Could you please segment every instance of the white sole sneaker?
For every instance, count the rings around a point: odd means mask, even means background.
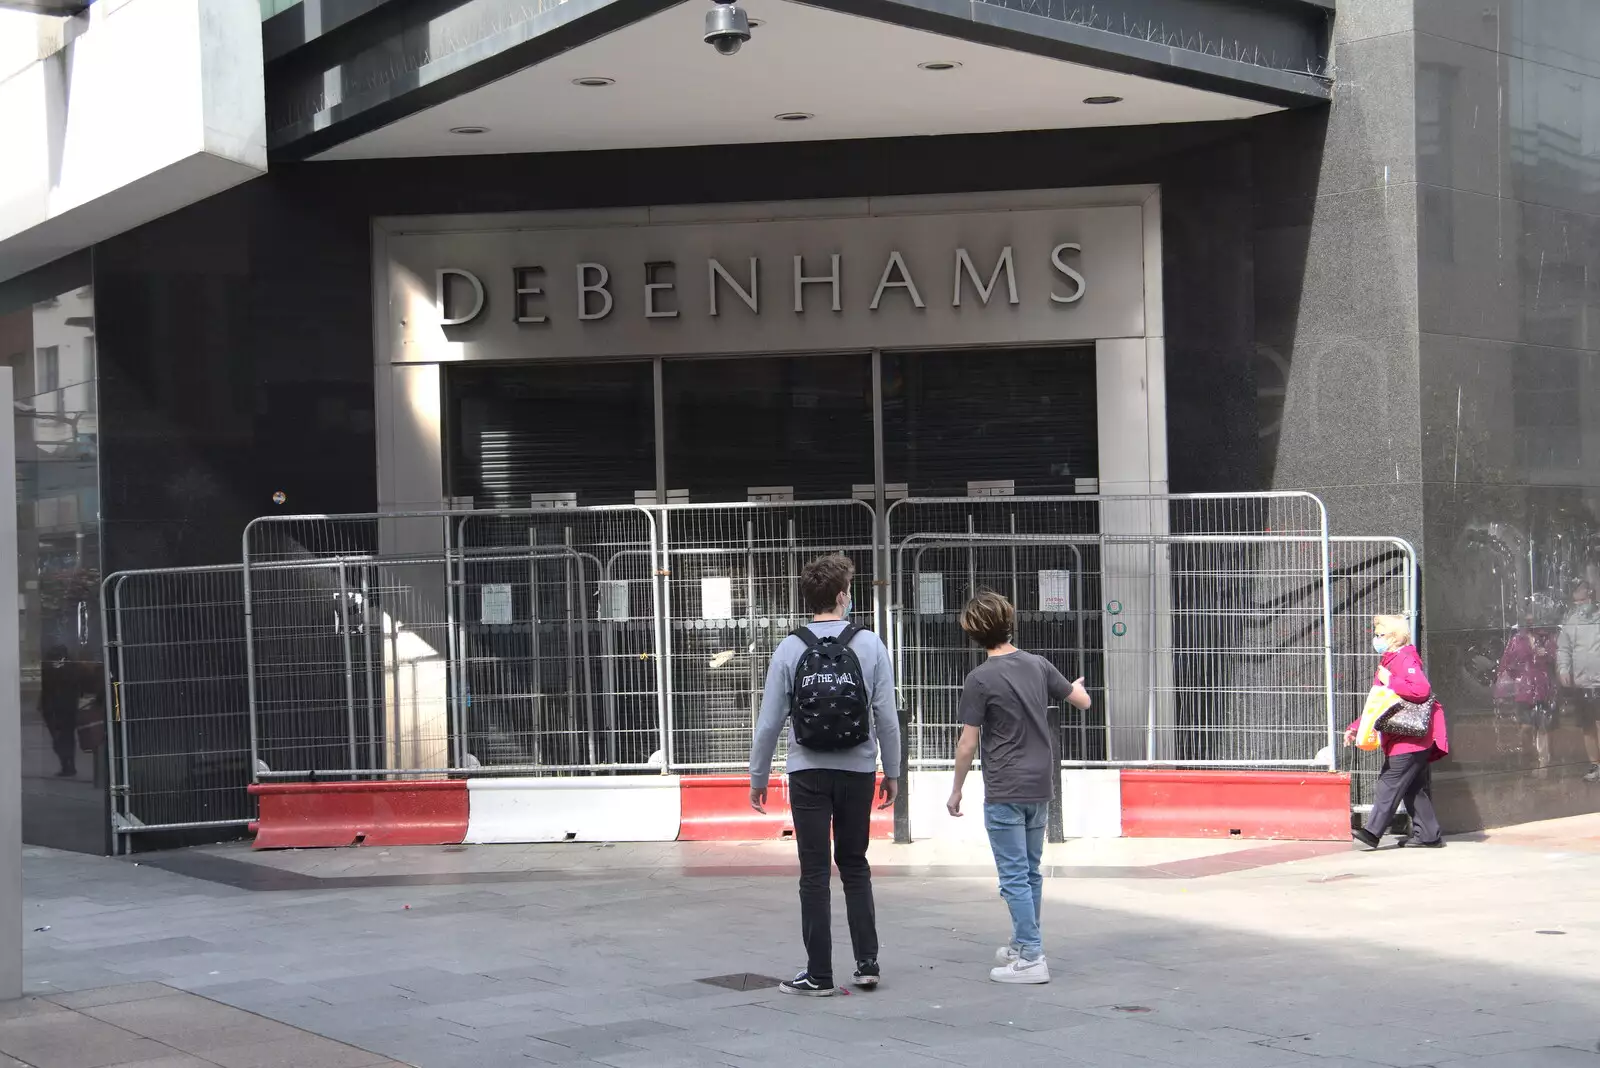
[[[1004,984],[1029,985],[1044,984],[1050,981],[1048,965],[1043,957],[1032,962],[1019,958],[1006,965],[992,969],[990,975],[992,981]]]
[[[1019,958],[1020,954],[1018,950],[1012,945],[1001,946],[996,952],[994,957],[996,965],[1003,966],[1008,965]]]

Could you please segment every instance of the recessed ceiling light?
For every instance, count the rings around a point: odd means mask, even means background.
[[[747,20],[748,26],[753,29],[763,26],[765,24],[765,20],[752,17]]]
[[[959,61],[953,61],[944,60],[942,61],[930,61],[919,63],[917,68],[927,71],[947,71],[959,68],[963,65]]]
[[[811,113],[795,111],[797,112],[790,112],[780,113],[774,116],[776,120],[784,122],[797,122],[809,120],[816,117]]]
[[[610,86],[615,84],[615,79],[609,77],[599,76],[586,76],[572,79],[572,84],[582,87],[603,87]]]
[[[489,128],[484,126],[469,125],[450,128],[450,133],[461,135],[479,135],[489,132]]]
[[[1119,96],[1111,95],[1098,95],[1084,98],[1083,103],[1091,105],[1108,105],[1122,102],[1123,98]]]

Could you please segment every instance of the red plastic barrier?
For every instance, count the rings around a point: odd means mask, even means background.
[[[1212,838],[1330,841],[1347,840],[1350,833],[1350,776],[1344,773],[1205,770],[1123,769],[1121,777],[1123,835],[1127,837]]]
[[[331,847],[357,845],[456,845],[464,840],[468,824],[469,801],[466,781],[431,780],[411,782],[280,783],[251,785],[250,792],[258,798],[260,818],[250,826],[255,833],[254,849]]]
[[[793,828],[787,785],[781,777],[775,775],[770,782],[765,816],[749,808],[749,776],[688,776],[680,780],[681,810],[679,841],[763,841],[792,836]],[[874,807],[871,824],[872,838],[893,838],[893,809],[881,811]]]

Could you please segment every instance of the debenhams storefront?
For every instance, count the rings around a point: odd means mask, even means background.
[[[698,41],[705,5],[562,4],[543,12],[475,0],[449,13],[396,0],[313,24],[300,4],[265,22],[270,174],[94,247],[103,569],[237,563],[240,529],[260,514],[546,508],[550,514],[686,505],[634,579],[664,578],[663,634],[652,647],[612,645],[649,607],[574,594],[565,519],[522,522],[523,571],[465,578],[466,601],[440,594],[438,612],[484,642],[449,654],[487,672],[527,661],[549,674],[430,681],[457,725],[427,728],[441,747],[403,762],[737,767],[762,648],[739,623],[776,635],[796,614],[787,578],[810,550],[866,546],[857,599],[896,642],[907,708],[949,701],[967,654],[918,660],[917,648],[962,649],[954,631],[897,632],[909,616],[946,617],[976,584],[1016,593],[1034,647],[1053,648],[1099,685],[1074,756],[1127,763],[1179,756],[1174,728],[1259,723],[1289,705],[1305,706],[1289,733],[1254,732],[1276,764],[1326,766],[1329,735],[1305,628],[1257,635],[1295,653],[1295,671],[1224,655],[1238,636],[1193,631],[1163,591],[1180,589],[1154,539],[1180,533],[1174,512],[1132,504],[1160,494],[1311,490],[1327,501],[1334,533],[1422,537],[1422,506],[1400,493],[1384,415],[1327,346],[1343,336],[1403,339],[1373,356],[1388,381],[1413,361],[1415,263],[1394,258],[1401,197],[1369,204],[1331,159],[1365,144],[1328,114],[1332,3],[1302,0],[1238,9],[1197,0],[1169,0],[1164,36],[1129,4],[1096,23],[999,5],[765,3],[741,54],[721,57]],[[201,812],[158,811],[157,798],[233,797],[252,771],[241,701],[226,700],[227,730],[146,743],[151,753],[208,748],[203,776],[121,784],[148,801],[146,821],[243,816],[220,801]],[[1146,540],[1109,589],[1110,562],[1028,543],[1037,533]],[[760,541],[787,554],[762,577],[666,555],[689,544],[745,555]],[[349,755],[342,649],[333,649],[325,712],[328,762]],[[910,529],[957,531],[956,541],[873,561],[875,520],[886,545]],[[534,649],[521,585],[540,589],[539,625],[591,627],[593,647],[557,635]],[[1484,799],[1451,782],[1439,791],[1460,826],[1479,824]],[[1243,508],[1215,525],[1293,538],[1279,517]],[[978,501],[911,527],[909,499]],[[853,503],[867,527],[816,521],[818,501]],[[368,736],[357,708],[359,763],[402,763]],[[433,533],[376,547],[434,557],[443,546]],[[262,728],[264,764],[295,771],[296,761]],[[1365,660],[1339,667],[1341,693],[1364,686]],[[1192,584],[1183,603],[1227,608],[1227,597]],[[1472,707],[1442,651],[1451,708]],[[1229,762],[1262,757],[1223,746],[1186,755]],[[1506,796],[1506,811],[1541,811],[1541,797]],[[1267,605],[1270,584],[1234,585]],[[1237,39],[1226,55],[1190,43]],[[1354,628],[1367,602],[1343,600]],[[1032,498],[1068,503],[1029,514]],[[648,652],[671,647],[659,673]]]

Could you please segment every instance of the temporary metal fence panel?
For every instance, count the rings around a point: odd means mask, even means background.
[[[856,576],[852,590],[856,617],[868,621],[877,618],[879,542],[876,511],[864,500],[652,506],[658,525],[665,582],[662,601],[666,713],[670,726],[666,763],[674,770],[735,770],[747,767],[752,731],[772,653],[785,636],[812,616],[801,598],[799,579],[806,562],[826,552],[843,552],[855,562]]]
[[[526,513],[480,512],[460,517],[455,538],[457,645],[456,702],[464,712],[454,766],[554,771],[661,769],[665,735],[658,649],[656,540],[653,518],[641,508],[539,508]]]
[[[243,622],[242,568],[237,566],[120,572],[107,577],[101,588],[107,688],[107,727],[114,851],[122,852],[128,835],[204,827],[244,826],[253,816],[253,803],[245,788],[251,780],[248,689]]]
[[[647,512],[631,507],[429,512],[348,516],[270,518],[254,521],[245,533],[245,602],[257,751],[267,779],[395,775],[428,776],[458,772],[539,774],[650,768],[663,736],[656,636],[654,527]]]
[[[1397,615],[1407,619],[1414,635],[1418,630],[1420,596],[1416,550],[1407,540],[1389,537],[1335,537],[1330,538],[1336,724],[1342,726],[1358,719],[1371,686],[1378,658],[1371,647],[1373,615]],[[1375,780],[1383,762],[1381,753],[1340,747],[1339,768],[1352,773],[1352,799],[1355,804],[1371,804]]]
[[[1066,708],[1063,760],[1074,764],[1246,766],[1329,766],[1332,736],[1326,522],[1320,501],[1308,494],[1172,496],[984,497],[905,500],[889,508],[888,543],[893,571],[892,628],[902,700],[911,712],[913,766],[945,766],[952,760],[960,682],[981,656],[959,632],[959,610],[975,590],[989,588],[1007,594],[1018,608],[1017,641],[1084,679],[1096,705],[1087,714]]]
[[[911,766],[947,766],[953,753],[960,682],[981,656],[959,633],[958,610],[975,588],[1003,591],[1019,607],[1017,641],[1085,679],[1097,703],[1086,715],[1069,709],[1062,759],[1077,765],[1327,766],[1336,736],[1331,695],[1337,654],[1339,716],[1365,689],[1368,615],[1416,604],[1414,553],[1393,539],[1328,539],[1321,503],[1307,493],[1221,496],[976,497],[899,500],[882,517],[864,500],[441,512],[257,519],[245,532],[243,567],[126,573],[106,582],[107,655],[118,825],[191,826],[248,820],[251,772],[263,779],[736,770],[744,767],[772,651],[809,614],[798,588],[803,565],[823,552],[844,551],[856,563],[855,617],[874,623],[893,647],[902,704],[911,710]]]

